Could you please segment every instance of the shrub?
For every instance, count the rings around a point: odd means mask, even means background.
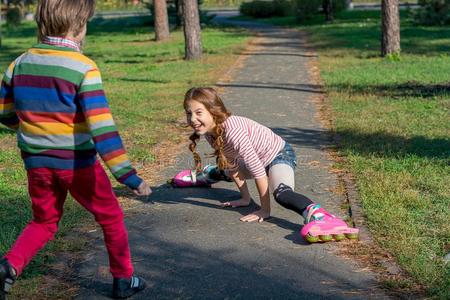
[[[240,11],[242,15],[250,16],[256,18],[267,18],[275,16],[286,16],[290,14],[294,5],[288,0],[280,0],[268,1],[260,0],[256,0],[251,2],[243,2],[240,7]]]
[[[322,4],[322,0],[296,0],[296,7],[295,9],[297,21],[302,22],[306,20],[312,19],[313,16],[318,13],[319,9],[320,8]]]
[[[6,14],[6,21],[8,25],[16,27],[16,26],[20,25],[21,22],[23,18],[23,10],[18,6],[14,6],[10,8],[9,8]]]
[[[322,9],[327,21],[332,21],[336,15],[338,13],[345,9],[347,4],[346,5],[347,0],[323,0],[322,3]]]
[[[298,22],[303,22],[312,19],[314,15],[318,14],[321,10],[325,15],[327,20],[332,21],[336,15],[336,14],[346,9],[347,5],[347,0],[296,0],[296,17]]]
[[[282,17],[292,15],[293,13],[293,9],[294,5],[292,1],[284,0],[275,0],[273,1],[274,11],[274,16],[278,16]]]
[[[418,2],[421,6],[421,8],[414,12],[414,16],[416,23],[424,25],[446,25],[450,24],[450,0],[420,0]]]

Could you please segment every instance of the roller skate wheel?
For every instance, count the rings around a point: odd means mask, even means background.
[[[333,240],[332,239],[332,235],[319,235],[319,239],[325,242]]]
[[[358,239],[358,234],[356,233],[348,233],[344,235],[349,239]]]
[[[345,235],[343,234],[336,234],[334,235],[333,236],[334,240],[336,241],[340,241],[344,239],[345,239]]]
[[[310,243],[315,243],[319,241],[319,237],[317,236],[312,236],[309,232],[305,237],[306,241]]]

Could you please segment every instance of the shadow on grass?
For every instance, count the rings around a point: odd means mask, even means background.
[[[402,158],[410,155],[427,158],[448,160],[450,156],[450,138],[437,138],[433,139],[421,136],[416,136],[409,138],[402,137],[380,132],[368,134],[364,134],[353,131],[340,131],[339,134],[341,141],[340,146],[344,148],[361,154],[365,156],[374,156],[392,158]]]
[[[6,27],[6,29],[7,30],[3,29],[4,35],[3,39],[4,38],[17,38],[36,37],[37,35],[37,30],[36,25],[32,22],[28,22],[20,26],[12,28],[13,27]],[[3,46],[1,49],[3,50]]]
[[[128,82],[144,82],[148,83],[165,84],[169,83],[172,81],[166,80],[157,80],[141,78],[117,78],[118,80]]]
[[[450,138],[429,138],[421,136],[414,136],[409,138],[397,136],[382,132],[378,132],[366,134],[355,131],[337,131],[339,147],[345,150],[349,150],[360,154],[367,157],[374,156],[390,158],[400,158],[412,155],[422,157],[447,160],[450,156]],[[272,128],[275,132],[283,137],[290,143],[300,148],[305,147],[314,147],[321,148],[332,145],[330,139],[332,134],[326,131],[294,128]]]
[[[149,34],[153,29],[153,18],[150,16],[132,16],[130,17],[123,17],[115,19],[109,19],[97,18],[88,23],[88,35],[98,35],[114,33],[126,34],[130,33],[135,33],[139,27],[139,32],[144,32],[144,30],[148,28]]]
[[[9,135],[14,135],[16,134],[15,131],[12,130],[4,127],[2,126],[4,125],[0,125],[0,135],[4,135],[2,134]]]
[[[414,81],[410,81],[400,84],[376,85],[332,85],[328,87],[332,90],[340,91],[344,90],[351,94],[361,94],[365,95],[369,94],[373,94],[378,96],[396,98],[410,97],[429,98],[444,96],[450,96],[450,83],[440,84],[425,84]]]
[[[381,34],[378,24],[373,24],[369,23],[364,26],[347,26],[343,27],[331,25],[323,29],[323,33],[318,32],[316,36],[322,38],[314,38],[313,46],[322,49],[352,49],[362,51],[379,51],[380,45],[379,39]],[[450,32],[450,27],[416,27],[406,23],[401,30],[401,43],[403,53],[428,56],[432,55],[447,54],[450,50],[449,40]]]
[[[363,52],[379,52],[381,31],[380,30],[380,11],[347,11],[338,15],[335,21],[331,23],[325,23],[322,16],[316,16],[311,20],[299,23],[292,17],[266,19],[261,21],[277,25],[295,27],[300,27],[305,29],[310,32],[311,39],[309,41],[315,48],[335,50],[342,50],[351,49],[361,51],[361,57],[366,57]],[[450,52],[450,45],[449,41],[450,31],[450,26],[432,26],[426,27],[413,25],[411,18],[406,11],[401,11],[401,36],[402,52],[411,54],[422,55],[436,55]],[[302,45],[297,45],[293,44],[294,47]]]
[[[104,63],[106,64],[111,63],[128,64],[141,64],[145,62],[142,60],[105,60]]]
[[[135,34],[137,30],[141,33],[146,32],[153,34],[153,28],[154,22],[152,16],[133,16],[129,17],[123,17],[115,19],[109,19],[97,18],[88,23],[88,35],[99,35],[112,33],[129,34]],[[206,28],[216,28],[226,32],[231,32],[237,37],[241,37],[247,35],[245,30],[239,30],[234,27],[230,26],[211,24],[207,24]],[[170,31],[176,31],[181,29],[172,30]],[[153,39],[149,39],[149,41],[153,41]],[[136,42],[142,42],[141,40]]]
[[[12,47],[7,45],[3,45],[0,49],[0,54],[1,52],[0,59],[0,65],[4,65],[4,69],[0,71],[0,78],[4,76],[3,75],[10,63],[11,63],[25,51],[28,50],[18,47]],[[33,44],[28,45],[31,47],[32,45]]]

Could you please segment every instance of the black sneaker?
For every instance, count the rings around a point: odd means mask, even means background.
[[[122,299],[127,298],[143,290],[146,286],[146,282],[141,278],[136,276],[132,276],[131,278],[114,278],[113,283],[113,298],[118,299]]]
[[[6,259],[1,259],[0,262],[0,300],[5,300],[8,293],[16,278],[16,273],[15,271]]]
[[[231,177],[227,176],[224,170],[220,170],[217,166],[211,165],[207,165],[204,169],[204,171],[207,175],[208,179],[214,180],[217,181],[223,181],[232,182],[233,180]]]

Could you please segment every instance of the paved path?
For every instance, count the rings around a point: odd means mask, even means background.
[[[374,275],[359,268],[352,262],[332,254],[342,245],[337,243],[308,245],[299,237],[302,219],[295,213],[285,210],[273,201],[272,218],[260,224],[239,222],[239,217],[252,211],[256,206],[237,209],[221,209],[219,203],[240,197],[236,189],[231,183],[221,183],[210,189],[170,189],[164,186],[155,188],[150,202],[138,204],[137,213],[128,214],[126,219],[136,272],[148,280],[150,287],[134,299],[389,299],[378,287]],[[335,187],[337,179],[329,170],[331,163],[322,149],[329,144],[325,131],[315,118],[316,109],[311,99],[312,95],[321,93],[320,88],[312,83],[306,70],[308,60],[313,59],[304,49],[304,42],[296,32],[242,22],[241,26],[249,26],[261,33],[262,39],[255,49],[247,52],[243,67],[237,71],[232,81],[217,84],[225,89],[223,96],[227,105],[235,114],[249,117],[270,127],[292,144],[296,151],[299,159],[296,182],[297,190],[317,200],[339,216],[343,214],[339,208],[341,199],[330,191]],[[108,273],[108,263],[100,232],[89,233],[95,239],[93,251],[80,266],[75,280],[81,287],[79,299],[106,299],[110,294],[111,277]],[[180,154],[178,165],[164,170],[167,178],[183,167],[188,167],[189,152]],[[251,193],[257,198],[256,188],[251,183]]]

